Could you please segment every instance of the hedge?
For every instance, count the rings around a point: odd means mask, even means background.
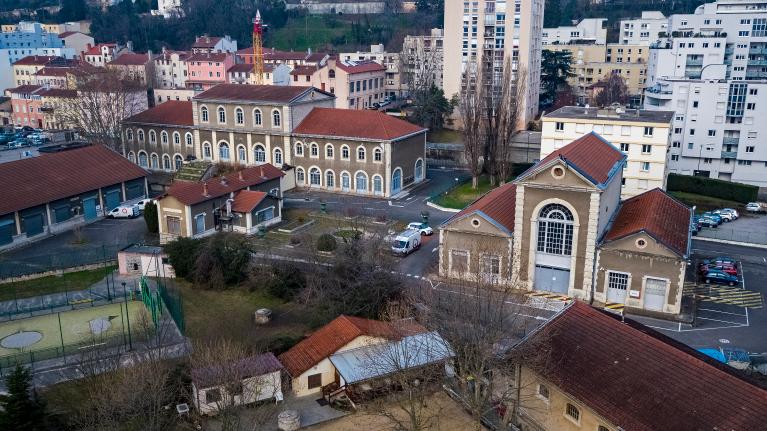
[[[704,177],[682,175],[670,173],[668,177],[667,186],[668,191],[677,191],[697,194],[744,203],[756,201],[759,188],[756,186]]]

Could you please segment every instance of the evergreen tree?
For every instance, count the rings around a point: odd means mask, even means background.
[[[44,430],[44,408],[42,404],[30,396],[30,385],[31,377],[27,369],[17,364],[13,372],[6,377],[5,382],[8,391],[7,395],[0,396],[0,429],[7,430],[24,430],[31,431]]]
[[[72,21],[77,21],[86,19],[88,15],[88,9],[85,0],[61,0],[61,9],[58,15],[58,19],[63,22]]]
[[[149,202],[145,204],[144,213],[144,217],[148,232],[153,233],[158,233],[159,229],[159,223],[158,216],[157,207],[154,202]]]

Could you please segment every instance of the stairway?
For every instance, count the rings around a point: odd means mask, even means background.
[[[194,162],[185,163],[176,174],[174,179],[176,180],[197,182],[202,180],[205,175],[210,169],[212,165],[210,162],[202,161],[192,161]]]

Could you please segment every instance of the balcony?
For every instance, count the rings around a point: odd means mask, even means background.
[[[702,66],[703,64],[703,58],[687,58],[686,61],[686,65],[689,66]]]
[[[736,159],[737,157],[737,151],[726,151],[722,150],[721,154],[721,158],[724,159]]]
[[[748,66],[767,66],[767,59],[760,59],[756,60],[748,60],[747,65]]]
[[[762,47],[764,48],[753,48],[749,50],[749,54],[755,55],[762,54],[767,54],[767,47]]]
[[[723,140],[723,145],[738,145],[739,143],[739,137],[724,137]]]

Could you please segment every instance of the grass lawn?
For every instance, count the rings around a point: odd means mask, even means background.
[[[12,300],[15,298],[23,298],[67,291],[85,290],[91,285],[101,280],[108,274],[115,270],[117,266],[109,266],[107,267],[90,270],[68,273],[58,276],[50,276],[34,279],[10,283],[0,284],[0,301]]]
[[[435,143],[463,143],[463,138],[461,132],[453,130],[447,129],[440,129],[442,130],[430,131],[428,132],[427,141]]]
[[[681,201],[688,205],[697,207],[695,212],[703,212],[715,209],[724,208],[733,208],[737,209],[743,207],[744,205],[738,202],[702,195],[691,193],[675,191],[671,191],[670,194]]]
[[[480,176],[477,189],[472,189],[472,181],[470,180],[456,187],[444,194],[439,195],[432,200],[434,203],[443,207],[457,209],[462,209],[475,200],[492,189],[488,176]]]

